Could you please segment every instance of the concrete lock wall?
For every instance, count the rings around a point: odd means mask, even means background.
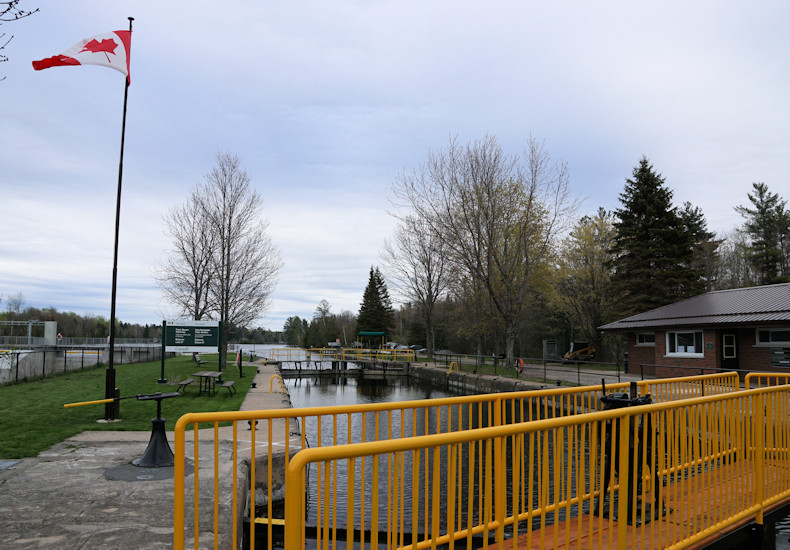
[[[537,389],[538,385],[534,382],[522,381],[506,377],[486,376],[465,372],[449,372],[445,369],[413,364],[409,367],[409,375],[428,381],[439,387],[445,387],[470,394],[496,393]]]

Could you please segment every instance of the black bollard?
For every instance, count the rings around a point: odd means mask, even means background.
[[[148,446],[142,457],[131,462],[134,466],[150,468],[154,468],[165,467],[174,465],[174,455],[167,440],[165,430],[165,419],[161,418],[161,401],[166,398],[177,397],[180,395],[177,391],[172,393],[159,393],[148,395],[142,395],[136,396],[138,400],[157,400],[157,418],[152,419],[152,431]]]
[[[637,525],[641,523],[643,505],[646,522],[657,519],[666,512],[658,500],[658,489],[660,481],[657,471],[658,466],[652,443],[653,428],[650,414],[638,417],[610,419],[606,422],[605,430],[601,493],[593,508],[593,516],[600,515],[602,506],[602,517],[611,517],[617,519],[616,503],[611,501],[608,491],[612,470],[619,476],[621,470],[620,459],[620,430],[625,429],[630,431],[628,457],[628,478],[625,482],[621,481],[620,495],[627,499],[627,523]],[[651,404],[652,400],[649,394],[639,397],[636,382],[631,383],[630,392],[606,394],[605,384],[602,380],[602,394],[601,401],[604,405],[603,410],[609,410]],[[642,463],[646,463],[652,472],[653,494],[653,502],[641,502],[636,489],[642,482]],[[639,443],[643,433],[648,434],[643,446]]]

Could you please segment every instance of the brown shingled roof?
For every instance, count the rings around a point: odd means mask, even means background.
[[[664,306],[598,327],[603,331],[625,331],[651,328],[683,326],[704,326],[774,324],[790,322],[790,283],[709,292],[689,299]]]

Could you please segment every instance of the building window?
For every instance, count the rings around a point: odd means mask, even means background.
[[[734,334],[724,334],[722,343],[723,347],[723,359],[733,359],[737,357],[736,339]]]
[[[638,333],[636,336],[636,346],[655,346],[655,333],[651,332],[649,333]]]
[[[676,332],[667,332],[667,355],[689,356],[700,357],[704,357],[703,336],[702,331],[680,331]]]
[[[757,335],[756,341],[757,345],[770,346],[790,346],[790,329],[784,328],[779,329],[759,329],[756,331]]]

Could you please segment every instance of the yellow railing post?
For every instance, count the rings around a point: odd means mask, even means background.
[[[632,497],[630,489],[632,484],[628,482],[632,475],[629,468],[629,446],[631,431],[629,428],[632,417],[629,415],[624,415],[612,420],[613,424],[616,422],[619,423],[619,467],[617,472],[618,482],[618,510],[617,533],[618,543],[617,548],[623,549],[627,547],[627,528],[629,520],[629,504]],[[613,503],[610,499],[610,509],[613,509]],[[612,479],[609,483],[613,483]]]
[[[304,520],[304,508],[303,503],[304,495],[302,491],[303,483],[303,475],[307,466],[298,452],[289,462],[286,468],[285,481],[285,525],[284,529],[285,539],[285,548],[300,549],[304,548],[303,534]],[[319,517],[318,529],[321,529]]]
[[[279,381],[282,392],[280,393],[287,393],[282,377],[278,374],[275,374],[271,376],[270,381],[270,387],[269,392],[272,393],[274,381],[276,379]]]
[[[185,473],[185,440],[184,427],[186,424],[185,417],[181,417],[176,424],[174,432],[175,444],[174,467],[174,549],[179,550],[183,550],[184,546],[184,528],[185,506],[184,498],[185,480],[184,471]]]
[[[505,454],[503,450],[504,439],[498,439],[493,442],[495,446],[494,451],[495,455],[494,460],[495,467],[494,474],[495,492],[494,496],[495,502],[494,508],[495,516],[499,524],[496,530],[496,542],[501,543],[504,539],[505,497],[505,483],[507,480],[507,473],[503,461],[503,455]],[[502,412],[502,398],[500,397],[494,400],[494,426],[501,426],[503,423]]]
[[[755,491],[755,497],[756,503],[759,507],[755,517],[755,522],[759,525],[763,525],[764,520],[763,516],[765,503],[764,494],[764,486],[765,438],[766,421],[765,414],[765,393],[760,393],[755,397],[755,409],[752,413],[753,423],[753,432],[755,435],[755,480],[756,484]]]

